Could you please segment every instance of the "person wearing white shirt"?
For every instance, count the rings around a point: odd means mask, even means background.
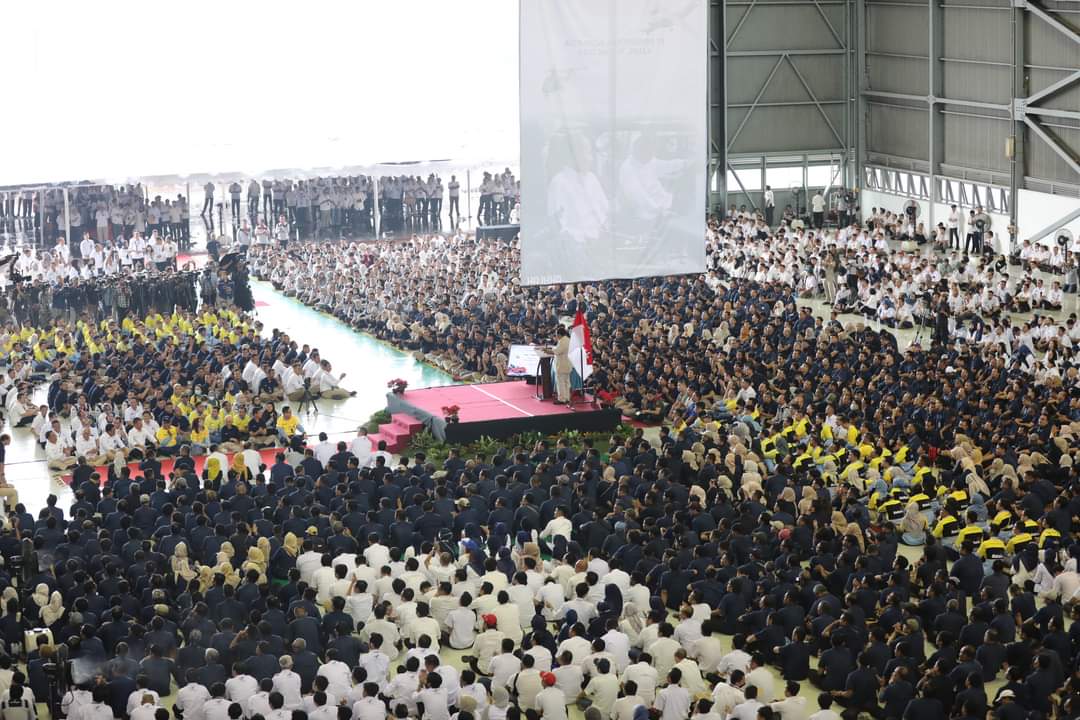
[[[322,664],[317,672],[317,676],[326,677],[328,682],[327,693],[337,698],[345,698],[351,687],[351,671],[348,665],[340,660],[336,650],[332,649],[327,652],[328,661]]]
[[[715,671],[722,676],[728,677],[736,670],[743,672],[744,674],[749,672],[752,659],[750,655],[741,649],[734,649],[722,657]]]
[[[443,685],[442,677],[436,672],[427,672],[422,681],[423,688],[413,694],[413,702],[423,706],[423,720],[450,720],[448,692]]]
[[[374,598],[372,594],[367,592],[368,584],[365,580],[353,579],[352,584],[352,590],[345,596],[347,611],[358,627],[367,622],[370,618],[373,610]]]
[[[381,687],[385,683],[389,673],[390,657],[380,649],[386,644],[384,638],[379,633],[374,633],[368,638],[369,648],[368,652],[361,654],[358,660],[358,665],[364,669],[369,681],[378,683]],[[392,653],[397,654],[397,649],[390,648]],[[374,635],[379,635],[378,639]]]
[[[575,703],[581,694],[585,676],[579,663],[574,663],[569,653],[564,653],[560,656],[560,665],[551,671],[556,679],[556,687],[564,693],[564,698],[567,705]]]
[[[764,193],[765,221],[767,226],[771,228],[773,225],[775,209],[775,195],[770,185],[766,185]]]
[[[681,682],[682,686],[688,690],[692,696],[696,696],[708,693],[708,687],[703,677],[699,666],[696,661],[687,657],[685,649],[680,649],[676,654],[677,661],[674,667],[680,671],[682,677]]]
[[[83,705],[77,706],[72,714],[68,714],[68,720],[115,720],[112,708],[109,704],[109,694],[107,686],[101,685],[96,687],[93,692],[93,702]]]
[[[357,435],[350,444],[350,452],[358,459],[360,468],[368,467],[371,460],[372,450],[372,443],[368,437],[367,428],[362,426],[357,430]]]
[[[61,699],[60,708],[64,716],[69,718],[74,717],[74,714],[78,708],[91,704],[93,701],[93,696],[91,692],[78,687],[74,687],[67,691]]]
[[[284,699],[284,707],[290,709],[296,709],[300,707],[302,700],[300,676],[292,670],[292,657],[284,654],[279,660],[281,671],[273,676],[273,687],[275,691],[280,693]]]
[[[86,232],[79,246],[80,252],[80,258],[86,259],[91,257],[94,251],[95,244],[90,233]]]
[[[60,443],[56,433],[50,430],[46,440],[45,453],[48,469],[60,471],[66,470],[76,464],[76,458],[68,452],[68,448]]]
[[[702,628],[702,621],[694,617],[694,612],[692,608],[685,606],[680,610],[680,619],[675,628],[673,637],[684,649],[689,650],[693,648],[695,643],[703,637]]]
[[[174,706],[183,713],[185,720],[200,720],[202,716],[202,710],[204,705],[211,697],[210,693],[205,686],[197,682],[189,680],[183,687],[178,690]],[[189,679],[193,676],[189,674]]]
[[[668,676],[669,682],[657,695],[653,706],[661,712],[661,720],[684,720],[688,717],[691,706],[692,698],[688,690],[680,685],[681,679],[681,674],[678,670],[673,668]]]
[[[718,673],[719,664],[724,656],[722,644],[718,637],[711,635],[703,637],[696,641],[691,649],[691,654],[697,661],[703,673],[708,674]]]
[[[818,696],[818,705],[821,709],[809,716],[807,720],[840,720],[840,715],[831,709],[832,701],[832,697],[824,693]]]
[[[322,567],[322,553],[315,551],[308,540],[304,544],[306,547],[305,551],[298,557],[295,564],[301,575],[301,580],[311,586],[314,580],[314,573]]]
[[[948,243],[950,248],[961,249],[959,229],[961,216],[956,205],[950,205],[950,211],[947,222],[948,224]]]
[[[742,671],[738,671],[725,682],[721,681],[716,683],[712,692],[712,698],[714,705],[713,710],[723,717],[729,717],[734,708],[747,700],[742,690],[736,685],[743,682],[744,676]]]
[[[607,658],[599,658],[594,665],[596,672],[584,689],[584,695],[601,713],[602,719],[609,720],[612,716],[612,712],[619,693],[619,683],[617,677],[612,672],[611,664]]]
[[[648,707],[649,705],[637,693],[636,685],[632,682],[623,685],[621,697],[616,701],[612,709],[611,720],[633,720],[635,712],[638,706]]]
[[[419,679],[419,661],[414,656],[406,659],[405,672],[400,672],[385,686],[382,692],[383,696],[390,699],[390,708],[401,703],[408,707],[410,716],[416,716],[416,702],[414,698],[417,691]]]
[[[653,660],[653,664],[661,676],[666,676],[676,663],[675,654],[681,647],[672,637],[674,630],[670,624],[665,622],[660,625],[660,637],[646,648]]]
[[[772,702],[776,696],[775,689],[775,680],[770,670],[766,667],[758,664],[752,660],[750,672],[746,674],[746,686],[757,688],[757,699],[766,704]]]
[[[537,695],[534,702],[534,706],[544,720],[567,720],[566,697],[562,690],[556,687],[556,676],[552,673],[546,672],[541,674],[541,680],[544,687]]]
[[[251,713],[250,701],[258,691],[258,683],[255,678],[235,668],[233,677],[229,678],[225,684],[225,695],[228,700],[241,704],[245,717],[250,717]]]
[[[564,509],[561,506],[556,508],[556,513],[553,519],[549,521],[540,534],[541,539],[553,539],[559,535],[569,542],[573,528],[571,521],[565,515]]]
[[[384,702],[378,698],[379,690],[379,684],[369,681],[364,684],[364,697],[353,704],[353,720],[385,720],[386,716],[386,707]]]
[[[757,698],[757,687],[748,685],[745,689],[744,693],[746,700],[734,707],[728,716],[729,720],[757,720],[757,710],[764,705]]]
[[[637,688],[637,694],[642,697],[646,704],[651,705],[654,699],[659,676],[656,670],[651,664],[647,654],[635,663],[630,665],[622,674],[620,679],[624,686],[629,682],[633,682]]]
[[[466,592],[459,599],[459,607],[448,614],[446,624],[449,634],[449,644],[452,648],[461,650],[473,647],[476,640],[476,626],[477,620],[476,613],[470,608],[473,598]]]
[[[785,695],[784,699],[773,702],[770,705],[774,712],[780,714],[780,720],[807,720],[807,699],[799,695],[800,687],[799,683],[792,681],[788,681],[785,686]]]
[[[824,224],[824,220],[825,200],[820,190],[811,198],[811,205],[814,227],[819,230],[823,228]]]
[[[509,689],[510,679],[521,670],[521,660],[513,654],[514,644],[513,640],[504,637],[501,644],[502,652],[492,657],[486,669],[491,676],[492,687],[503,687]]]
[[[126,707],[129,715],[140,705],[146,703],[157,705],[160,701],[160,696],[154,691],[147,688],[140,688],[129,694]]]
[[[328,466],[331,458],[337,451],[336,444],[328,441],[326,433],[320,433],[319,438],[320,442],[312,448],[315,459],[318,460],[325,470]],[[371,562],[370,558],[367,558],[372,567],[378,568],[382,566]]]

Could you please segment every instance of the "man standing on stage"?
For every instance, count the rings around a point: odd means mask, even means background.
[[[566,328],[560,325],[557,330],[557,342],[554,350],[555,360],[556,388],[556,404],[569,404],[571,388],[571,377],[572,365],[569,358],[570,344],[570,336]]]

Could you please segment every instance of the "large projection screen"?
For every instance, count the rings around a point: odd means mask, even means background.
[[[707,0],[520,0],[521,231],[522,283],[544,284],[702,272],[705,268],[703,232],[706,202],[707,134]]]

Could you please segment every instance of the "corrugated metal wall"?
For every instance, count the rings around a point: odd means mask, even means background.
[[[958,103],[937,102],[933,111],[940,116],[938,146],[935,153],[938,163],[952,171],[972,171],[971,176],[1008,177],[1012,164],[1006,154],[1006,140],[1017,132],[1010,113],[1014,92],[1014,20],[1018,14],[1022,27],[1026,86],[1021,97],[1037,92],[1080,68],[1080,45],[1030,11],[1015,14],[1009,0],[858,0],[865,3],[866,86],[871,91],[922,97],[930,95],[930,14],[933,9],[940,24],[941,53],[936,59],[942,96]],[[915,97],[891,99],[867,95],[867,156],[872,162],[911,167],[910,159],[927,160],[930,152],[930,121],[926,102]],[[1080,176],[1072,165],[1036,135],[1024,129],[1025,149],[1022,174],[1045,191],[1047,183],[1067,184],[1080,189]],[[1080,156],[1080,118],[1037,116],[1040,127],[1076,159]],[[1080,3],[1048,0],[1040,5],[1066,27],[1080,32]],[[1074,85],[1038,102],[1038,106],[1076,114],[1080,109],[1080,85]]]
[[[725,1],[726,54],[727,134],[729,155],[749,155],[791,151],[806,152],[845,149],[850,98],[845,88],[845,68],[850,9],[854,0],[826,0],[795,2],[788,0]]]

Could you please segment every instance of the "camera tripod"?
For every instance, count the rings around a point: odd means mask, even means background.
[[[317,404],[315,395],[311,391],[310,387],[311,383],[310,379],[305,379],[303,393],[299,401],[299,405],[297,411],[298,415],[304,413],[306,409],[310,408],[316,415],[320,412]]]

